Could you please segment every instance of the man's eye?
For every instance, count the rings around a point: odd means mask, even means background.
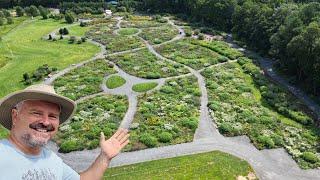
[[[41,115],[41,113],[37,112],[32,112],[32,114],[37,115]]]

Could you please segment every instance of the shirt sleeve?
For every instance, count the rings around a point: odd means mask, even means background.
[[[62,167],[63,165],[63,180],[80,180],[80,175],[69,166],[63,162],[62,165],[63,163]]]

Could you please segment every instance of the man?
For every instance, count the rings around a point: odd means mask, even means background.
[[[110,139],[106,140],[103,133],[101,133],[100,142],[101,153],[87,170],[79,174],[66,165],[58,156],[48,149],[44,147],[49,140],[57,133],[59,124],[64,122],[71,118],[76,108],[76,104],[71,100],[65,97],[56,94],[52,86],[40,84],[28,87],[24,90],[15,92],[5,97],[0,103],[0,121],[2,125],[10,131],[8,139],[0,140],[0,179],[8,179],[12,180],[17,179],[30,180],[77,179],[90,180],[101,179],[111,160],[114,157],[120,152],[122,148],[128,144],[129,135],[127,130],[123,129],[119,129]]]

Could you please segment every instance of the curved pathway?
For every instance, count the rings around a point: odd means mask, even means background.
[[[231,35],[228,35],[228,37],[226,40],[229,44],[232,47],[239,50],[240,51],[244,52],[245,55],[254,57],[259,61],[260,65],[264,71],[269,77],[282,86],[287,88],[290,92],[301,100],[309,109],[313,111],[316,118],[320,121],[320,106],[316,103],[304,92],[299,88],[295,86],[290,84],[286,79],[278,75],[273,69],[273,61],[267,58],[262,57],[256,53],[238,46],[233,40]]]
[[[200,72],[204,69],[197,71],[184,65],[191,73],[178,76],[153,80],[149,80],[135,77],[126,73],[113,63],[119,75],[125,78],[127,82],[124,86],[111,90],[105,87],[105,82],[108,77],[105,77],[103,84],[101,86],[103,92],[85,97],[78,100],[77,102],[102,94],[123,94],[128,96],[129,102],[129,108],[121,125],[123,127],[129,127],[137,107],[137,97],[138,93],[133,92],[131,89],[133,83],[137,83],[151,81],[155,81],[159,83],[157,90],[168,79],[193,75],[197,77],[201,95],[200,117],[199,126],[195,134],[193,142],[131,152],[122,153],[112,160],[111,166],[118,166],[153,160],[203,152],[218,150],[229,153],[244,159],[249,162],[254,169],[257,175],[261,179],[306,179],[311,180],[316,179],[320,179],[320,170],[301,170],[294,161],[283,148],[279,149],[265,150],[259,151],[251,144],[249,139],[245,136],[233,137],[231,138],[222,136],[217,130],[211,118],[207,105],[208,101],[208,97],[204,79]],[[99,148],[92,150],[77,151],[65,154],[59,153],[56,145],[52,142],[47,146],[57,153],[68,164],[72,166],[75,170],[80,171],[85,170],[94,160],[100,152]],[[105,52],[100,52],[99,54],[87,61],[68,68],[49,79],[45,82],[50,84],[58,77],[75,68],[79,67],[88,62],[102,57]],[[173,63],[177,63],[158,54],[153,48],[160,45],[151,46],[147,41],[144,41],[148,49],[160,59]],[[143,48],[110,54],[108,55],[114,55],[136,51]],[[183,32],[174,38],[176,40],[183,38]],[[180,32],[183,31],[180,27],[176,26]],[[102,48],[104,45],[98,43]],[[169,43],[165,42],[159,45]],[[170,20],[168,23],[172,23]]]

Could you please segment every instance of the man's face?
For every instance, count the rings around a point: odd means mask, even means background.
[[[12,111],[12,118],[13,122],[12,133],[23,143],[28,146],[33,148],[40,147],[44,146],[56,133],[58,129],[59,123],[59,119],[60,109],[58,105],[49,102],[38,100],[28,100],[23,103],[22,107],[18,110],[14,109]]]

